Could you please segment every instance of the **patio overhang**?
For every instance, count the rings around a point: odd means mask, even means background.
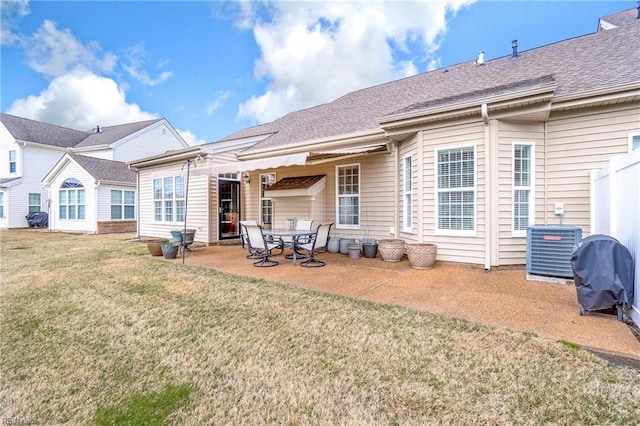
[[[326,179],[326,175],[316,175],[312,176],[303,176],[283,178],[272,185],[266,190],[264,192],[265,197],[273,198],[292,197],[303,197],[312,199],[325,188]]]
[[[309,152],[305,152],[294,154],[270,157],[252,160],[233,162],[222,164],[218,164],[207,167],[195,169],[192,173],[196,175],[214,174],[213,175],[259,170],[273,169],[283,167],[298,165],[305,165]]]
[[[391,152],[390,143],[386,142],[381,142],[379,143],[364,146],[360,146],[314,151],[310,152],[307,161],[307,163],[311,165],[357,157],[366,156],[373,154],[387,153]]]

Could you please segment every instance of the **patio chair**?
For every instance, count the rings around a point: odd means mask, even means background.
[[[248,243],[247,238],[247,232],[245,226],[248,225],[253,225],[258,226],[257,221],[253,220],[245,220],[243,221],[239,221],[240,229],[240,240],[242,248],[247,248],[250,254],[246,255],[246,259],[253,259],[262,258],[259,254],[252,250]]]
[[[320,267],[325,266],[326,262],[315,259],[315,255],[322,249],[325,249],[328,243],[330,230],[333,224],[333,223],[329,224],[323,224],[319,226],[316,232],[312,237],[310,242],[298,245],[299,248],[309,251],[309,259],[300,263],[301,266],[306,267]]]
[[[254,267],[270,267],[278,265],[280,262],[270,259],[272,249],[282,246],[282,241],[272,242],[268,242],[265,237],[260,226],[256,225],[245,225],[250,252],[254,253],[260,260],[253,263]]]
[[[298,231],[311,231],[312,229],[313,220],[297,220],[295,228]],[[283,237],[283,246],[293,248],[293,238]],[[310,237],[299,237],[297,242],[304,244],[311,242]],[[297,251],[295,256],[298,258],[306,258],[306,255]],[[292,259],[294,254],[288,254],[284,256],[287,259]]]

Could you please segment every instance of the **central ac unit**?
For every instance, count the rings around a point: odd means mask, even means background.
[[[582,236],[582,232],[581,228],[573,226],[551,225],[535,225],[527,227],[527,248],[526,265],[528,274],[567,278],[573,278],[573,273],[571,265],[571,258],[574,251],[581,240]]]

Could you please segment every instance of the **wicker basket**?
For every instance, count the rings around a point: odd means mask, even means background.
[[[405,241],[400,239],[384,239],[378,241],[378,250],[383,260],[387,262],[400,262],[404,253],[405,247]]]
[[[414,269],[431,269],[435,263],[437,252],[437,245],[429,243],[413,243],[406,245],[406,250],[409,261]]]

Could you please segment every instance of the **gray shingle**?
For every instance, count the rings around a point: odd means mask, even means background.
[[[379,129],[378,119],[397,111],[416,106],[458,101],[466,97],[489,93],[528,82],[552,78],[557,84],[555,96],[568,95],[632,83],[640,83],[638,65],[640,58],[640,19],[621,27],[570,39],[522,52],[515,58],[510,55],[490,60],[481,65],[471,61],[349,93],[329,103],[290,113],[272,122],[240,130],[222,140],[227,140],[272,133],[269,137],[244,152],[249,152],[262,149],[281,147],[305,141]],[[628,21],[629,10],[620,13]]]
[[[75,154],[68,154],[74,160],[97,180],[130,183],[135,183],[137,174],[133,171],[129,169],[126,163],[117,161],[96,158]]]
[[[75,146],[75,148],[81,148],[105,145],[108,145],[117,141],[127,136],[145,128],[163,119],[155,119],[139,122],[122,124],[113,126],[101,127],[99,133],[96,133],[94,129],[90,132],[87,132],[88,136],[82,141]]]
[[[15,139],[22,141],[30,142],[63,148],[70,148],[75,146],[90,135],[88,133],[37,121],[2,113],[0,116],[2,122]]]

